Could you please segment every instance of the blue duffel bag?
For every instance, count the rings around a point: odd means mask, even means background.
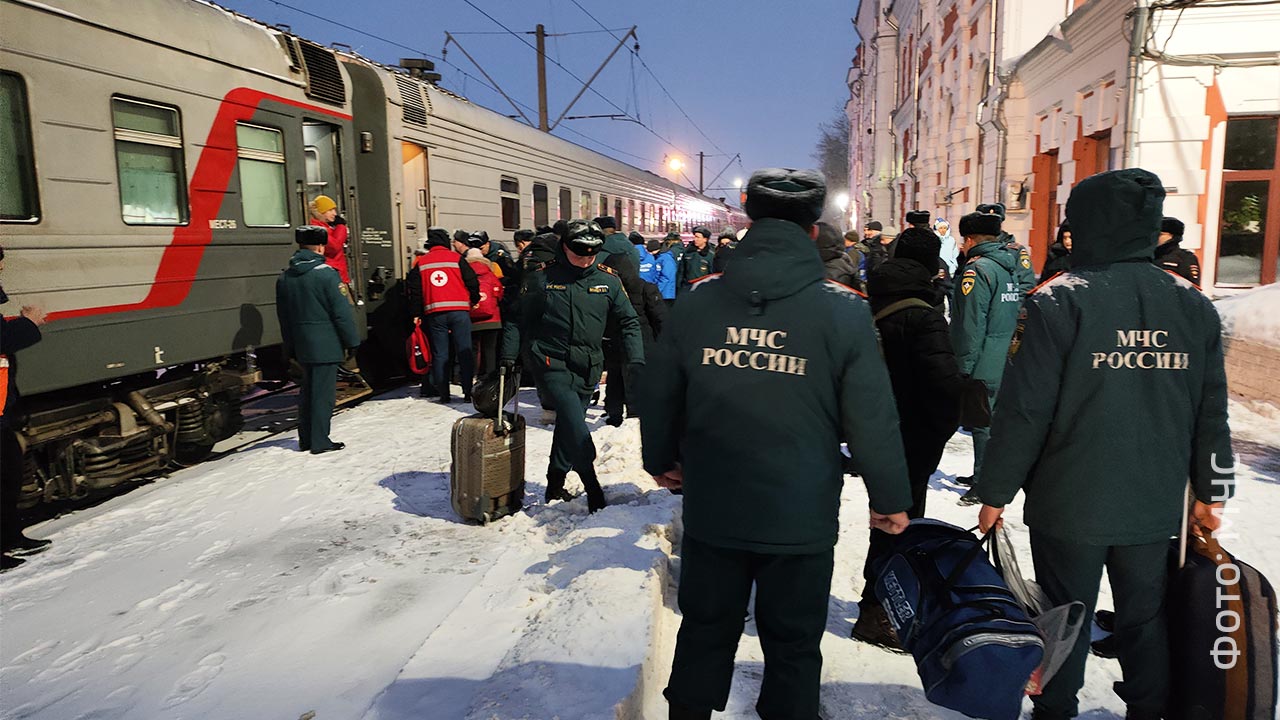
[[[877,578],[874,589],[898,635],[901,646],[913,655],[928,701],[973,717],[994,720],[1017,719],[1028,680],[1042,662],[1045,645],[1038,630],[983,551],[986,538],[980,539],[970,532],[937,520],[917,519],[896,540],[894,548],[875,569]]]

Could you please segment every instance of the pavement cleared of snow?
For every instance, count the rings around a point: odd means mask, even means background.
[[[453,515],[448,498],[448,429],[463,412],[398,393],[372,400],[335,418],[334,437],[349,443],[345,452],[321,456],[296,453],[292,436],[275,437],[218,462],[192,468],[88,512],[56,519],[30,531],[56,541],[52,549],[0,578],[0,694],[4,718],[291,718],[397,720],[404,718],[662,718],[667,714],[662,694],[679,619],[674,607],[680,499],[656,487],[640,468],[638,425],[608,428],[590,411],[610,508],[588,516],[584,499],[547,506],[540,503],[551,429],[533,424],[528,430],[529,508],[486,527],[464,524]],[[957,717],[925,702],[911,659],[855,643],[848,638],[860,592],[866,537],[866,495],[857,480],[846,484],[824,656],[823,714],[827,719]],[[1233,404],[1233,429],[1249,450],[1241,456],[1266,474],[1243,467],[1236,522],[1242,534],[1226,546],[1273,578],[1280,577],[1280,545],[1272,518],[1280,511],[1280,425],[1274,417]],[[969,439],[955,436],[929,491],[929,515],[968,527],[976,523],[976,509],[956,506],[961,489],[949,480],[972,466]],[[752,623],[742,640],[727,718],[753,718],[763,659]],[[1117,662],[1091,659],[1081,710],[1123,716],[1123,706],[1109,689],[1120,673]],[[1019,503],[1005,516],[1029,568],[1027,538]]]

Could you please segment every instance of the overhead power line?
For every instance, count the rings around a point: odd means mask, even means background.
[[[475,81],[487,89],[501,94],[499,90],[480,78],[442,57],[434,54],[346,24],[292,5],[281,0],[269,0],[272,4],[366,37],[416,54],[420,56],[441,62],[454,69],[466,78]],[[611,151],[655,166],[662,165],[661,161],[635,154],[621,149],[592,137],[565,125],[564,130],[593,144]],[[524,103],[515,101],[526,110],[537,112],[535,109]]]
[[[649,66],[642,56],[637,52],[633,54],[639,59],[642,66],[649,74],[667,97],[693,127],[721,154],[730,155],[713,140],[693,119],[684,109]],[[614,31],[609,29],[577,0],[570,0],[574,5],[604,30],[610,32],[614,37],[618,38]]]

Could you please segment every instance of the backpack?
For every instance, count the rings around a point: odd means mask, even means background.
[[[1017,720],[1021,712],[1022,700],[1029,679],[1043,661],[1046,646],[1037,628],[983,551],[988,538],[978,539],[971,532],[936,520],[916,519],[895,541],[893,551],[877,562],[875,592],[898,635],[902,647],[913,655],[927,699],[936,704],[978,718]]]
[[[496,321],[500,319],[499,303],[503,295],[503,289],[499,276],[486,265],[478,263],[471,263],[477,274],[480,287],[480,301],[468,311],[472,322],[485,322]]]

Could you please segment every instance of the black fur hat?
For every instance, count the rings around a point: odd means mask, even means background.
[[[703,238],[710,239],[711,235],[710,229],[704,226],[695,226],[691,232],[696,235],[701,235]]]
[[[999,236],[1001,232],[1002,220],[999,215],[976,212],[964,216],[960,219],[959,226],[960,234],[964,237],[981,235],[990,236]]]
[[[450,236],[448,231],[442,227],[429,227],[427,235],[427,241],[426,245],[428,248],[436,246],[443,247],[450,247]]]
[[[636,231],[632,231],[628,237],[629,241],[634,245],[644,245],[646,241],[643,235]]]
[[[913,225],[928,225],[930,218],[930,214],[928,211],[918,210],[908,211],[905,217],[908,224]]]
[[[521,229],[514,232],[513,237],[513,242],[526,242],[531,241],[535,235],[545,231],[540,228],[536,234],[534,230],[526,229]],[[550,228],[546,226],[545,232],[550,232]]]
[[[490,242],[490,239],[486,231],[482,230],[478,230],[470,234],[465,243],[471,248],[481,248]]]
[[[1181,239],[1185,231],[1185,224],[1176,218],[1172,217],[1163,217],[1161,223],[1160,232],[1166,232],[1171,234],[1175,240]]]
[[[817,170],[801,170],[777,168],[770,168],[756,171],[747,183],[744,210],[751,219],[773,218],[791,221],[804,227],[812,226],[821,216],[825,205],[826,193],[825,178]]]
[[[604,215],[595,218],[593,222],[601,228],[601,230],[617,229],[618,225],[616,220],[612,216]]]
[[[326,245],[328,241],[328,233],[326,229],[322,227],[313,225],[300,226],[295,228],[295,242],[299,245],[315,246],[320,245]]]

